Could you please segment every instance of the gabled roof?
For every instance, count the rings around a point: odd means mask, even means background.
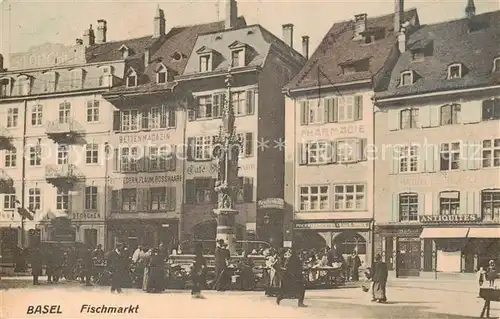
[[[199,50],[205,48],[209,48],[221,55],[221,59],[217,59],[216,65],[214,67],[213,72],[225,72],[227,69],[231,60],[231,50],[236,46],[240,46],[244,45],[252,51],[247,55],[248,61],[246,66],[251,67],[263,67],[269,52],[272,50],[279,52],[281,56],[289,61],[293,61],[297,64],[304,64],[305,58],[292,48],[287,45],[281,40],[260,25],[251,25],[238,28],[203,34],[198,37],[185,69],[183,73],[183,77],[193,75],[203,75],[207,72],[199,72],[199,62],[198,58]]]
[[[388,86],[381,92],[375,93],[378,98],[411,95],[426,93],[500,84],[500,74],[492,72],[494,59],[500,56],[500,11],[495,11],[474,16],[471,21],[467,18],[422,26],[408,37],[408,50],[402,54],[393,68]],[[400,75],[403,70],[411,70],[417,73],[420,78],[415,81],[413,85],[399,87]],[[448,79],[448,66],[455,63],[460,63],[465,67],[466,71],[462,78]],[[422,61],[413,61],[413,51],[423,48],[426,55]],[[474,26],[480,26],[480,30],[469,32],[470,22]]]
[[[382,69],[394,48],[397,40],[397,35],[394,31],[394,14],[367,18],[367,30],[377,32],[384,32],[384,37],[376,40],[369,44],[365,44],[364,41],[354,41],[354,21],[346,21],[334,23],[316,50],[312,55],[303,68],[284,88],[290,90],[316,87],[319,85],[332,85],[362,80],[370,80]],[[369,70],[355,73],[343,74],[341,64],[347,61],[359,61],[364,59],[370,59]],[[418,15],[416,9],[410,9],[404,13],[402,22],[409,21],[414,25],[418,25]]]

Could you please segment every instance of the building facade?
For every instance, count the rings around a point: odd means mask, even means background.
[[[411,30],[402,29],[399,44],[401,54],[393,69],[388,86],[376,94],[375,139],[379,152],[376,164],[376,176],[377,194],[375,216],[377,227],[376,250],[382,254],[397,276],[434,276],[436,272],[473,272],[493,259],[498,263],[500,244],[500,163],[498,159],[500,140],[499,131],[500,107],[499,92],[500,51],[487,40],[500,36],[499,11],[475,15],[470,0],[467,8],[468,18],[425,26]],[[464,50],[464,46],[475,50]]]
[[[213,210],[217,200],[214,190],[216,169],[212,154],[214,139],[219,133],[222,122],[221,117],[224,106],[230,99],[236,116],[235,127],[241,142],[239,149],[239,180],[236,222],[236,234],[238,240],[257,240],[266,241],[278,247],[282,245],[283,205],[283,149],[284,135],[284,99],[281,93],[281,87],[298,72],[305,62],[304,57],[293,49],[290,42],[284,42],[259,25],[248,26],[239,24],[237,17],[236,1],[227,1],[225,30],[203,34],[198,37],[183,74],[177,78],[179,90],[186,93],[189,103],[188,117],[186,125],[187,159],[185,170],[185,197],[182,224],[183,241],[214,241],[217,224]],[[233,79],[230,97],[227,93],[225,78],[230,68]]]
[[[293,240],[299,247],[321,249],[329,245],[346,255],[356,251],[364,263],[371,263],[373,241],[374,187],[374,158],[372,149],[374,124],[372,99],[374,90],[397,57],[395,45],[397,36],[392,25],[408,21],[409,25],[418,25],[418,17],[415,10],[404,12],[401,5],[395,14],[371,18],[364,14],[355,15],[354,20],[335,23],[300,73],[284,88],[288,97],[286,108],[286,139],[285,198],[288,219],[293,223]]]

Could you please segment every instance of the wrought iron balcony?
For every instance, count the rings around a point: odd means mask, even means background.
[[[48,122],[46,128],[46,134],[51,138],[58,141],[62,140],[66,140],[68,141],[75,138],[80,135],[84,133],[84,127],[80,123],[73,119],[70,118],[63,121],[59,120],[53,121]]]
[[[83,178],[83,174],[79,173],[76,166],[72,164],[51,164],[45,166],[45,176],[46,180],[52,183],[56,183],[61,182],[70,183],[74,182]]]
[[[6,174],[4,170],[0,170],[0,193],[7,194],[9,194],[13,192],[14,191],[13,180],[8,174]]]
[[[12,137],[9,130],[5,128],[6,127],[0,125],[0,150],[3,149],[7,149],[11,147],[11,141]]]

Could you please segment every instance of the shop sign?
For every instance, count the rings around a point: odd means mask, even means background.
[[[217,174],[217,164],[212,162],[204,162],[202,163],[191,163],[187,165],[186,170],[186,174],[188,178],[205,177],[215,177]],[[247,164],[239,164],[239,172],[243,171],[247,171],[255,169],[255,164],[251,163]]]
[[[365,133],[365,129],[364,125],[353,124],[351,125],[338,125],[333,127],[313,128],[303,129],[301,132],[301,137],[306,138],[306,137],[315,138],[329,138],[337,136],[340,134],[361,134]]]
[[[258,201],[258,208],[261,209],[279,209],[283,210],[284,208],[284,200],[280,198],[266,198],[268,199],[263,199]]]
[[[161,184],[165,184],[177,182],[181,182],[183,177],[179,174],[175,175],[163,175],[141,176],[129,176],[123,178],[123,184],[124,186],[145,184],[150,185]]]
[[[119,143],[122,144],[126,144],[143,143],[147,142],[166,141],[170,139],[170,133],[168,132],[148,132],[150,133],[145,132],[147,133],[131,134],[120,134],[119,137]]]
[[[326,230],[327,229],[369,229],[370,225],[370,222],[330,222],[326,223],[296,223],[295,228],[298,229],[318,229],[318,230],[322,229]]]
[[[471,222],[475,222],[479,221],[479,216],[475,214],[461,214],[457,215],[421,215],[419,216],[420,220],[420,222],[425,223],[456,223]]]
[[[419,228],[399,228],[395,229],[386,229],[380,230],[380,234],[387,236],[400,236],[402,237],[407,236],[411,237],[414,236],[418,236],[420,235],[422,230]]]
[[[98,212],[83,212],[79,213],[73,213],[73,218],[71,219],[78,220],[87,220],[100,219],[101,217],[100,213]]]

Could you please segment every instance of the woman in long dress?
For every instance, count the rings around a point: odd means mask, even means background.
[[[386,263],[382,262],[382,258],[380,254],[376,254],[375,261],[372,268],[373,275],[371,276],[373,281],[372,290],[372,301],[381,303],[385,303],[387,301],[386,292],[386,286],[388,275],[388,269]]]
[[[203,251],[203,246],[199,242],[195,249],[195,257],[193,266],[191,270],[191,276],[193,284],[191,292],[192,297],[200,299],[203,298],[201,292],[205,285],[206,261],[202,253]]]
[[[165,286],[164,284],[165,274],[165,269],[164,258],[160,253],[158,249],[153,249],[151,257],[149,264],[149,270],[147,282],[147,292],[152,292],[157,293],[163,291]]]
[[[290,256],[286,263],[286,268],[283,274],[280,291],[278,294],[276,302],[279,305],[282,299],[298,299],[298,307],[308,307],[304,304],[305,292],[305,286],[302,261],[299,258],[296,252],[292,249]]]

